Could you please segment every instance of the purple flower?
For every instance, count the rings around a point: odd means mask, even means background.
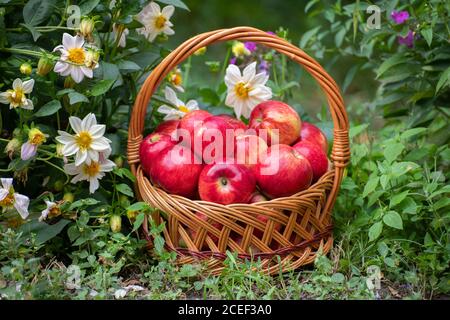
[[[238,58],[234,57],[230,59],[229,64],[231,64],[235,65],[237,60],[237,59]]]
[[[271,31],[267,31],[267,34],[273,35],[277,35],[275,33]]]
[[[396,24],[401,24],[408,20],[409,16],[409,15],[408,11],[393,11],[391,14],[391,18],[393,19]]]
[[[245,42],[244,44],[245,48],[251,52],[253,52],[257,50],[257,46],[255,42]]]
[[[414,35],[413,31],[409,30],[408,34],[404,37],[400,36],[398,36],[398,43],[401,45],[405,45],[410,48],[412,48],[414,43]]]
[[[21,148],[21,159],[23,160],[27,160],[35,156],[36,155],[38,146],[34,144],[27,142],[23,144]]]
[[[269,75],[269,71],[270,67],[269,63],[265,60],[262,60],[260,64],[259,65],[259,72],[263,72],[267,75]]]

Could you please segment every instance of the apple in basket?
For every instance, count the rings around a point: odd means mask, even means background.
[[[308,160],[292,147],[284,144],[280,144],[269,147],[266,154],[258,165],[255,171],[258,184],[262,192],[270,198],[286,197],[301,191],[309,187],[311,183],[313,174],[311,166]]]
[[[247,125],[241,121],[227,114],[220,114],[215,117],[217,117],[221,118],[228,122],[235,130],[242,129],[244,132],[247,128]]]
[[[155,128],[154,133],[158,133],[165,134],[171,136],[175,133],[177,129],[180,122],[180,120],[168,120],[161,123]]]
[[[301,121],[297,112],[291,107],[283,102],[270,100],[261,103],[256,106],[251,113],[249,123],[249,128],[256,130],[259,136],[266,140],[269,146],[277,141],[276,138],[278,135],[278,143],[290,145],[296,141],[300,137]]]
[[[328,159],[326,155],[321,146],[305,140],[297,143],[292,147],[296,150],[302,155],[310,162],[313,174],[313,182],[317,181],[323,174],[327,172],[328,168]]]
[[[198,229],[192,230],[193,229],[189,229],[188,231],[191,237],[192,241],[194,241],[197,236]],[[199,218],[200,220],[207,221],[208,220],[208,216],[202,213],[198,212],[195,213],[195,214],[197,218]],[[222,226],[220,223],[216,222],[211,222],[211,225],[219,230],[223,229],[222,228]],[[208,233],[208,234],[213,241],[214,241],[217,246],[218,243],[218,238],[217,236],[210,233]],[[207,246],[205,241],[204,246],[204,247]],[[200,226],[197,227],[200,228]]]
[[[249,203],[254,203],[258,202],[267,201],[268,199],[258,192],[255,192],[252,196]],[[267,215],[257,214],[256,217],[259,220],[265,225],[266,225],[269,219]],[[255,228],[253,234],[257,237],[261,239],[263,235],[263,231]],[[274,226],[274,230],[280,231],[281,229],[281,224],[275,221]]]
[[[212,116],[209,112],[202,110],[195,110],[186,114],[180,121],[177,129],[178,136],[178,140],[188,147],[193,149],[193,143],[194,129],[202,124],[204,120]]]
[[[149,176],[152,165],[154,162],[156,157],[163,151],[167,148],[175,145],[170,136],[165,134],[159,133],[153,133],[149,135],[141,142],[139,150],[139,155],[142,168],[147,175]]]
[[[325,153],[326,155],[328,151],[328,146],[327,139],[324,133],[316,126],[312,124],[307,122],[303,122],[300,134],[300,140],[303,141],[308,141],[315,144],[320,146]]]
[[[201,125],[194,130],[194,141],[193,150],[197,155],[201,156],[205,163],[208,164],[226,159],[228,155],[232,155],[233,151],[234,132],[235,130],[233,126],[226,120],[221,117],[213,116],[205,119]]]
[[[200,159],[189,149],[179,144],[177,144],[163,150],[154,160],[151,167],[150,174],[152,181],[160,186],[168,192],[174,194],[190,198],[194,198],[197,192],[198,180],[203,167]]]
[[[265,141],[261,138],[255,135],[246,134],[242,134],[235,137],[235,142],[234,151],[236,163],[240,164],[244,164],[251,169],[252,169],[260,162],[261,158],[267,151],[268,147]]]
[[[203,200],[226,205],[233,203],[248,203],[256,187],[256,181],[253,172],[244,165],[237,164],[232,160],[227,161],[222,161],[212,164],[206,165],[201,172],[198,185],[200,198]]]

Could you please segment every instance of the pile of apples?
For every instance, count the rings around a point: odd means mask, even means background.
[[[326,137],[321,130],[312,124],[302,121],[295,110],[284,102],[271,100],[260,103],[252,110],[248,125],[229,115],[213,115],[203,110],[192,111],[179,120],[169,120],[162,123],[149,135],[140,144],[140,160],[143,171],[151,180],[169,193],[186,197],[194,200],[199,199],[226,205],[233,203],[252,203],[280,197],[286,197],[306,189],[326,172],[329,166],[327,155],[328,146]],[[223,140],[217,149],[217,137],[210,132],[221,133]]]

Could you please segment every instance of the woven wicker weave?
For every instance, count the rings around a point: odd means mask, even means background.
[[[344,169],[350,158],[347,115],[339,89],[335,82],[316,61],[294,45],[278,37],[251,27],[237,27],[204,33],[187,40],[167,56],[153,71],[145,81],[138,95],[133,109],[129,128],[128,151],[128,161],[133,173],[137,177],[136,190],[139,197],[158,210],[151,217],[158,222],[167,221],[164,233],[167,249],[177,251],[179,263],[191,263],[197,260],[204,260],[212,273],[220,273],[228,250],[237,252],[239,257],[246,258],[260,259],[262,268],[271,274],[281,271],[288,271],[313,262],[319,249],[326,254],[332,246],[331,210],[334,204],[343,175]],[[331,154],[332,168],[313,185],[306,190],[291,196],[252,204],[239,204],[223,205],[202,201],[196,201],[168,193],[152,184],[144,174],[139,163],[139,145],[143,138],[144,123],[148,104],[153,93],[171,70],[200,48],[215,43],[230,40],[252,41],[274,49],[300,64],[315,78],[326,96],[334,125],[334,140]],[[269,219],[266,225],[257,219],[255,215],[266,215]],[[198,218],[195,212],[201,212],[208,217],[207,222]],[[145,220],[143,231],[149,242],[151,241]],[[243,236],[238,244],[232,234]],[[197,230],[193,239],[187,229]],[[273,227],[278,222],[282,227],[279,232]],[[180,248],[180,238],[185,244],[186,248]],[[214,223],[222,225],[221,229],[214,227]],[[258,237],[253,232],[259,228]]]

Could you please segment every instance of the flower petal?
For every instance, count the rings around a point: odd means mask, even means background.
[[[9,193],[9,189],[12,187],[13,183],[13,179],[11,178],[1,178],[0,180],[2,185],[4,189],[8,190]]]
[[[34,79],[31,79],[26,81],[22,83],[24,93],[28,94],[32,92],[34,85],[35,82]]]
[[[76,133],[79,133],[84,130],[82,130],[82,120],[79,118],[74,116],[70,116],[72,117],[69,117],[69,122],[72,128]]]
[[[18,211],[22,218],[22,219],[26,219],[27,218],[29,214],[28,210],[29,202],[30,201],[29,198],[23,195],[16,193],[14,195],[14,206],[17,211]]]
[[[74,82],[79,83],[83,80],[84,76],[84,75],[79,66],[72,66],[71,75],[72,79],[73,77]]]
[[[164,17],[168,20],[170,19],[174,12],[175,8],[173,5],[169,5],[165,7],[164,7],[161,12]]]
[[[80,150],[76,153],[75,160],[75,165],[78,166],[79,166],[85,162],[85,161],[90,163],[90,159],[88,159],[88,156],[87,151],[84,151]]]
[[[249,83],[255,76],[256,72],[256,62],[252,62],[252,63],[245,67],[245,68],[243,71],[243,80],[245,83]]]

